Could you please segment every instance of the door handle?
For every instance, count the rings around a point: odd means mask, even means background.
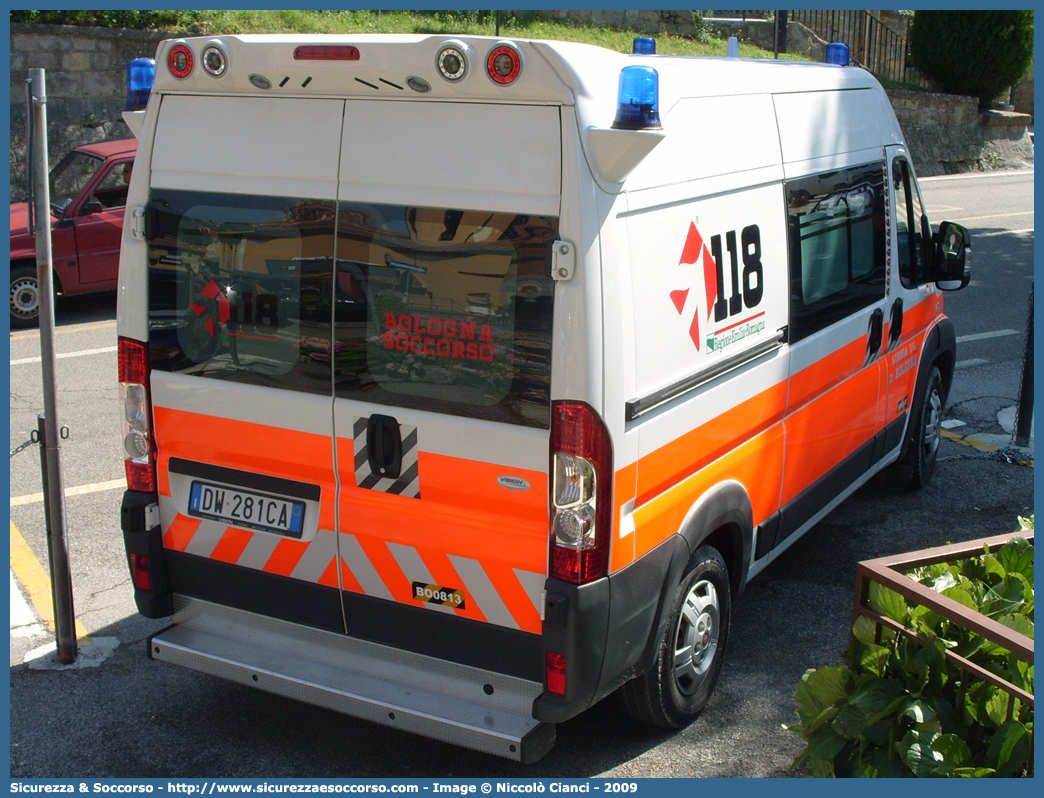
[[[864,367],[870,365],[879,355],[883,337],[883,312],[881,308],[876,308],[873,312],[870,319],[868,333],[867,352]]]
[[[367,428],[367,457],[372,473],[385,478],[396,479],[400,476],[402,465],[402,441],[398,421],[393,417],[375,414],[369,418]]]
[[[902,336],[903,320],[903,299],[900,297],[895,299],[891,309],[890,318],[890,330],[888,348],[889,352],[896,348],[900,341]]]

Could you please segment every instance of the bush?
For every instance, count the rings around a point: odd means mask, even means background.
[[[915,67],[944,92],[978,97],[980,108],[988,108],[992,100],[1005,89],[1018,83],[1028,70],[1033,60],[1034,44],[1034,12],[1030,10],[974,11],[933,11],[917,10],[914,16],[910,39],[910,52]]]
[[[924,607],[909,605],[902,595],[871,582],[870,603],[877,612],[918,633],[925,645],[878,625],[862,614],[855,624],[844,664],[808,670],[796,692],[798,723],[787,728],[803,738],[807,745],[793,765],[807,768],[812,776],[863,777],[942,776],[961,777],[1033,775],[1030,755],[1033,730],[1033,709],[999,688],[967,676],[944,656],[947,649],[981,666],[1027,692],[1033,693],[1033,665]],[[1025,538],[1014,537],[1000,549],[966,560],[922,567],[907,573],[909,577],[1029,637],[1033,638],[1034,548]]]

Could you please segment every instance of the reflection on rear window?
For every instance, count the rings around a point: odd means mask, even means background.
[[[469,210],[327,202],[299,199],[156,191],[150,206],[150,317],[153,368],[213,378],[322,394],[334,392],[337,397],[540,427],[549,425],[551,349],[554,283],[550,276],[551,245],[558,235],[556,218]]]

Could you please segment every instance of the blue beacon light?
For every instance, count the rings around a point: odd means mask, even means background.
[[[658,110],[658,73],[652,66],[626,66],[620,72],[617,113],[612,128],[626,130],[659,129],[661,125]]]
[[[127,110],[140,110],[145,108],[155,79],[155,60],[150,58],[135,58],[127,63]]]
[[[634,38],[632,45],[632,53],[639,55],[654,55],[656,52],[656,45],[655,40],[651,37],[642,36]]]
[[[848,66],[850,63],[849,48],[845,43],[833,42],[828,44],[826,48],[825,61],[828,64],[843,66]]]

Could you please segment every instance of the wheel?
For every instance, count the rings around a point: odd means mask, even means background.
[[[913,471],[910,482],[911,487],[918,488],[924,487],[929,483],[936,466],[941,437],[944,403],[944,398],[941,374],[937,366],[932,366],[926,384],[924,400],[921,406],[915,431],[913,458]]]
[[[879,480],[882,485],[893,490],[924,487],[929,483],[936,465],[941,437],[941,426],[945,401],[941,373],[938,367],[933,365],[929,371],[922,400],[914,409],[914,414],[911,418],[907,450],[900,459],[880,473]]]
[[[677,588],[666,631],[658,652],[656,664],[648,673],[634,678],[619,689],[619,698],[626,712],[638,721],[663,728],[681,728],[695,719],[705,707],[716,683],[721,667],[729,631],[731,604],[728,573],[721,555],[712,547],[701,547],[695,552],[688,571]]]
[[[37,326],[39,321],[40,299],[40,293],[37,272],[35,266],[22,265],[11,267],[10,295],[10,328],[25,328]]]

